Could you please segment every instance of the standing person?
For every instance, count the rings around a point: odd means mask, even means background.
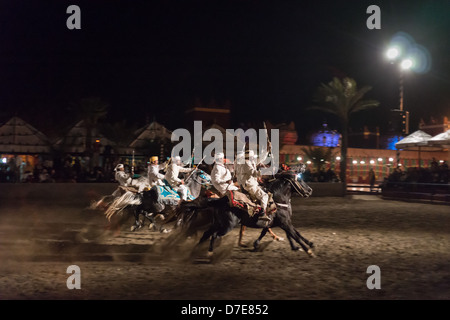
[[[152,156],[150,159],[150,164],[148,168],[148,177],[149,185],[152,187],[156,185],[160,185],[160,186],[164,185],[163,180],[165,175],[159,172],[164,169],[165,165],[166,164],[158,164],[158,160],[159,161],[157,156]]]
[[[270,219],[266,213],[269,198],[268,194],[264,191],[259,184],[258,179],[261,175],[261,173],[258,169],[256,164],[255,157],[253,150],[246,150],[245,155],[245,161],[238,161],[236,165],[236,174],[237,180],[240,186],[246,191],[250,194],[250,196],[258,200],[260,203],[262,211],[259,220],[263,220],[270,221]]]
[[[373,168],[370,168],[369,172],[369,176],[370,192],[374,191],[373,190],[376,179],[376,176],[374,171]]]
[[[189,173],[195,169],[191,168],[183,168],[181,165],[181,158],[178,156],[174,156],[171,163],[168,167],[166,173],[164,177],[171,187],[180,194],[182,199],[186,201],[187,197],[188,189],[184,183],[184,180],[179,178],[179,173]]]
[[[240,190],[237,186],[233,184],[232,177],[230,170],[225,166],[225,161],[223,153],[217,153],[215,156],[215,163],[213,168],[211,172],[211,182],[215,188],[220,194],[220,196],[224,196],[228,190]]]

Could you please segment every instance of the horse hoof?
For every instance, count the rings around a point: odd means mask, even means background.
[[[316,257],[314,253],[310,248],[307,252],[308,254],[311,258]]]
[[[207,254],[208,259],[209,258],[213,256],[213,251],[208,251]]]
[[[165,228],[161,230],[162,231],[160,232],[165,234],[171,232],[171,230],[169,229],[165,229]]]
[[[131,226],[130,231],[131,229],[131,233],[132,232],[136,230],[136,226]]]
[[[156,229],[156,225],[154,223],[150,223],[149,228],[151,230],[155,230]]]
[[[283,241],[286,240],[282,237],[278,237],[274,240],[279,241]]]

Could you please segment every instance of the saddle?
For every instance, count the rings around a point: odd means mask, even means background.
[[[245,192],[246,193],[236,190],[227,191],[227,195],[229,200],[229,206],[234,207],[241,209],[245,211],[252,217],[256,214],[260,213],[262,211],[262,207],[261,207],[256,199],[252,199],[249,194]],[[268,215],[276,213],[276,205],[274,201],[273,202],[273,197],[272,193],[268,192],[269,198],[266,212]]]

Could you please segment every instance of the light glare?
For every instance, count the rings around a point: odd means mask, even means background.
[[[413,66],[413,62],[412,60],[408,58],[409,59],[404,59],[401,63],[401,67],[403,70],[407,70],[411,68]]]
[[[389,48],[386,53],[386,56],[390,59],[392,60],[397,58],[400,54],[400,51],[396,48]]]

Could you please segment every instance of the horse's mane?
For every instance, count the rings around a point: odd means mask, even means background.
[[[296,192],[304,197],[308,197],[311,194],[312,190],[304,181],[298,181],[297,176],[297,172],[290,170],[283,170],[285,171],[280,171],[276,174],[274,178],[268,180],[268,187],[274,195],[278,194],[282,195],[285,191],[285,182],[288,182],[293,188]]]
[[[285,183],[289,180],[293,180],[295,176],[296,175],[292,172],[288,171],[282,171],[275,174],[276,175],[272,178],[268,178],[270,179],[266,180],[266,185],[269,190],[275,195],[276,194],[284,193],[285,191]]]

